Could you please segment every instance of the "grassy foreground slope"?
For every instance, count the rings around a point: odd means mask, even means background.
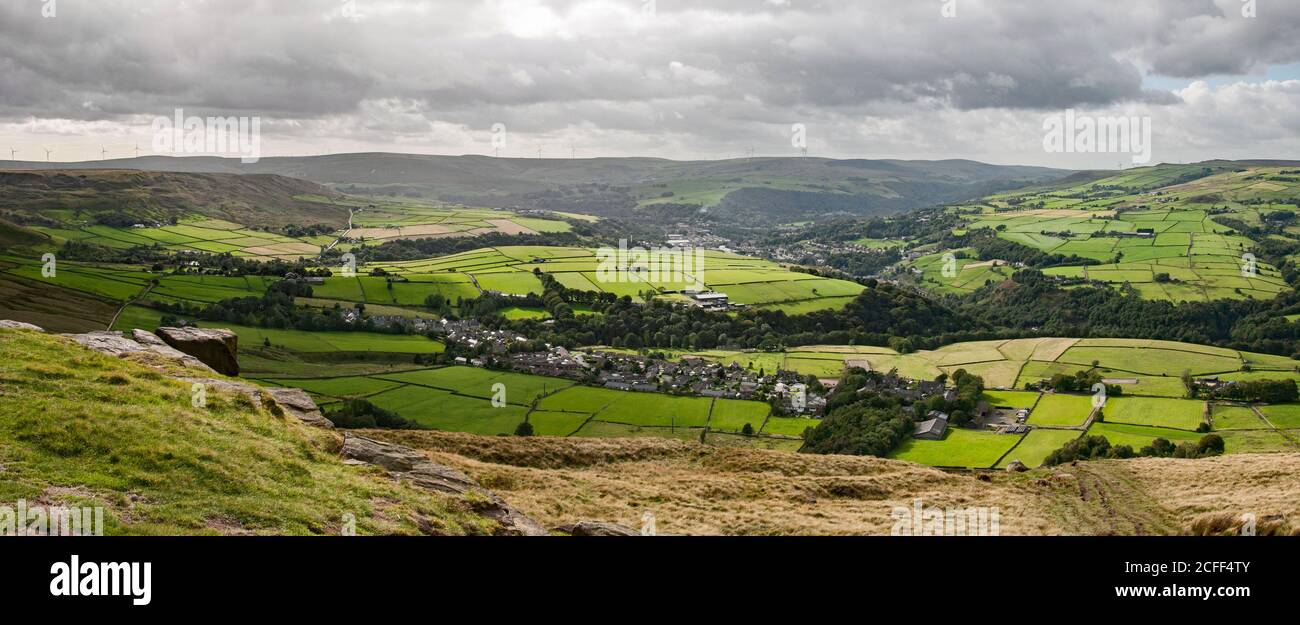
[[[104,506],[105,534],[339,534],[345,513],[355,516],[357,534],[490,534],[492,523],[472,512],[466,501],[395,483],[371,469],[347,466],[336,455],[342,439],[336,433],[308,428],[291,417],[272,414],[242,395],[228,395],[208,389],[206,409],[192,407],[190,387],[141,364],[84,349],[67,338],[24,331],[0,330],[0,500],[11,505],[21,498],[33,505]]]

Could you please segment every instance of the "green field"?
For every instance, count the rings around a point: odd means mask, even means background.
[[[1252,430],[1269,428],[1267,423],[1256,414],[1250,407],[1243,406],[1217,405],[1212,406],[1213,429],[1217,431],[1224,430]]]
[[[1030,468],[1037,468],[1054,451],[1061,448],[1067,443],[1078,438],[1083,433],[1073,430],[1056,430],[1034,429],[1024,436],[1020,443],[1004,457],[998,466],[1003,468],[1014,461],[1018,460]]]
[[[1280,404],[1276,405],[1261,406],[1260,410],[1274,427],[1280,429],[1300,429],[1300,404]]]
[[[326,406],[347,398],[360,397],[429,428],[487,435],[511,434],[526,416],[539,436],[612,436],[616,435],[684,437],[689,431],[701,432],[706,426],[718,434],[739,434],[748,422],[758,437],[739,437],[730,443],[763,446],[779,446],[772,437],[800,437],[805,428],[817,425],[813,419],[769,417],[770,407],[762,402],[619,391],[578,385],[572,380],[459,366],[450,366],[354,375],[310,377],[255,376],[256,380],[266,385],[304,388]],[[493,406],[493,398],[504,399],[504,406]]]
[[[1152,426],[1188,430],[1194,430],[1204,422],[1205,403],[1201,401],[1159,398],[1115,397],[1108,400],[1104,409],[1105,419],[1108,423]]]
[[[981,468],[989,468],[998,463],[999,459],[1019,441],[1021,437],[964,429],[950,428],[945,439],[937,441],[909,439],[906,440],[888,457],[932,466]]]
[[[1199,441],[1204,435],[1192,431],[1146,426],[1111,423],[1095,423],[1088,431],[1089,436],[1105,436],[1113,446],[1128,445],[1132,447],[1135,452],[1140,452],[1141,448],[1149,445],[1157,438],[1164,438],[1176,444],[1184,441],[1193,442]]]
[[[992,406],[996,408],[1025,409],[1033,408],[1039,400],[1041,394],[1034,392],[1012,391],[1003,391],[991,390],[984,393],[983,400],[988,402]]]
[[[1083,425],[1093,410],[1093,397],[1089,395],[1066,395],[1053,393],[1044,395],[1029,416],[1028,423],[1034,426],[1048,426],[1077,427]]]
[[[709,422],[710,429],[726,432],[741,432],[746,424],[751,425],[755,433],[761,429],[771,410],[767,404],[761,402],[737,401],[736,402],[714,403]],[[768,431],[769,435],[776,432]]]

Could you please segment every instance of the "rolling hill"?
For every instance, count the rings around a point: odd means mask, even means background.
[[[1071,172],[1038,167],[1000,166],[964,160],[924,161],[805,158],[762,158],[709,161],[677,161],[647,158],[538,159],[372,153],[300,157],[263,158],[257,164],[243,164],[239,160],[210,157],[175,158],[155,156],[98,162],[66,163],[0,162],[0,169],[90,169],[111,168],[177,172],[274,174],[314,181],[349,193],[401,195],[491,207],[541,208],[604,215],[628,214],[638,208],[658,204],[693,206],[726,215],[759,217],[766,220],[823,217],[831,214],[850,215],[890,214],[940,203],[962,201],[1004,190],[1058,179]]]
[[[0,167],[0,216],[23,225],[47,225],[51,218],[77,218],[121,225],[133,222],[171,222],[186,216],[204,216],[254,226],[278,227],[293,224],[325,224],[341,228],[348,223],[348,208],[331,203],[339,194],[321,185],[277,175],[242,175],[215,173],[152,172],[124,169],[11,170]]]

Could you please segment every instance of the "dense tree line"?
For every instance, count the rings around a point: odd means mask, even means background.
[[[423,429],[418,423],[405,418],[394,412],[376,406],[364,399],[352,399],[342,403],[339,408],[325,411],[323,415],[337,427],[347,429],[372,429],[376,428],[405,430],[410,429]]]
[[[1108,287],[1088,286],[1063,290],[1038,270],[1026,269],[1015,273],[1007,282],[982,288],[958,305],[958,309],[988,327],[1002,328],[1010,332],[1029,332],[1040,336],[1149,338],[1214,345],[1250,351],[1287,355],[1300,354],[1300,325],[1285,320],[1286,315],[1300,312],[1300,296],[1291,290],[1270,301],[1249,299],[1175,303],[1165,301],[1145,300]]]
[[[1207,399],[1221,399],[1246,402],[1259,402],[1273,404],[1295,402],[1299,399],[1295,380],[1257,380],[1237,383],[1199,394]]]
[[[702,348],[729,347],[777,350],[786,346],[828,343],[837,344],[889,345],[906,352],[931,345],[927,342],[951,332],[950,337],[972,330],[971,320],[926,297],[886,284],[870,281],[866,290],[842,309],[792,316],[777,310],[747,309],[732,315],[656,300],[643,304],[628,296],[614,298],[608,294],[548,288],[562,302],[588,304],[597,314],[558,318],[552,323],[530,320],[508,322],[498,319],[489,321],[506,325],[535,340],[572,347],[597,344],[633,348]],[[555,306],[556,300],[544,301],[545,306]]]
[[[1225,450],[1224,438],[1216,434],[1208,434],[1195,443],[1188,441],[1176,445],[1164,438],[1155,438],[1151,444],[1136,451],[1129,445],[1113,446],[1105,436],[1085,436],[1068,442],[1061,448],[1051,453],[1044,461],[1043,466],[1054,466],[1079,461],[1110,459],[1124,459],[1138,457],[1157,457],[1194,459],[1222,455]]]
[[[357,306],[358,318],[348,321],[344,314],[347,309],[338,304],[327,309],[296,305],[294,297],[312,297],[311,286],[295,280],[285,280],[274,284],[260,297],[229,298],[203,307],[186,301],[156,304],[165,312],[161,325],[182,325],[185,318],[255,327],[312,331],[364,331],[398,333],[406,332],[401,326],[377,326],[372,319],[361,314],[364,310],[363,304]]]

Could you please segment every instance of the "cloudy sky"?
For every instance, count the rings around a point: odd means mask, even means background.
[[[263,156],[369,151],[493,154],[493,126],[504,125],[502,156],[655,156],[684,159],[799,154],[790,138],[794,124],[803,124],[809,155],[848,158],[968,158],[997,163],[1109,168],[1132,163],[1126,154],[1049,153],[1044,147],[1044,121],[1071,108],[1086,116],[1128,115],[1151,123],[1154,162],[1183,162],[1213,158],[1300,158],[1300,3],[1295,0],[402,0],[0,0],[0,159],[16,148],[19,160],[86,160],[153,152],[152,121],[182,108],[186,115],[260,116]]]

